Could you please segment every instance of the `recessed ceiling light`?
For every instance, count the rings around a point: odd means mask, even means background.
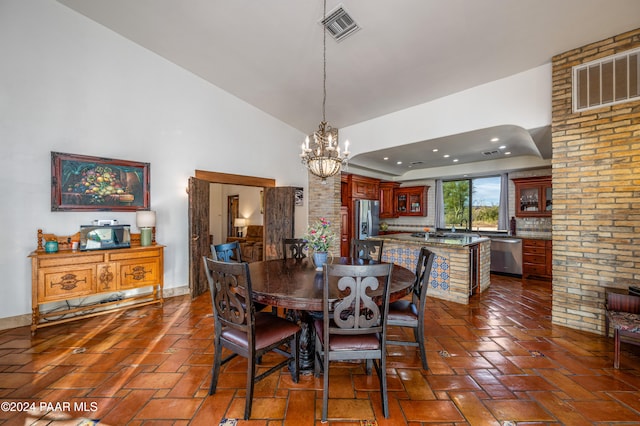
[[[389,157],[384,157],[383,160],[385,160],[385,161],[389,159]]]
[[[502,145],[498,148],[501,149],[505,149],[506,147],[506,145]]]
[[[397,161],[397,163],[395,164],[401,165],[402,163],[402,161]]]
[[[438,152],[438,148],[435,148],[431,151],[435,152]]]
[[[503,154],[507,155],[510,155],[511,153],[512,152],[508,151]]]
[[[444,158],[448,158],[451,156],[448,154],[443,155]]]
[[[457,162],[460,160],[456,159],[453,159],[453,162]]]
[[[490,140],[492,142],[496,142],[500,140],[499,138],[495,137]]]

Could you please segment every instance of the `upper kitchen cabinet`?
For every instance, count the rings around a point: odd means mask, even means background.
[[[519,217],[550,217],[552,213],[552,185],[551,176],[546,176],[542,177],[524,178],[512,179],[515,185],[516,195],[516,205],[515,214]]]
[[[379,186],[380,180],[363,176],[350,174],[346,176],[346,196],[352,200],[358,199],[377,200],[379,199]]]
[[[394,182],[381,182],[379,186],[380,198],[380,209],[379,216],[381,219],[390,218],[397,218],[398,216],[397,212],[394,205],[394,199],[395,191],[399,186],[399,184]]]
[[[427,216],[427,193],[429,186],[415,186],[413,187],[400,187],[395,189],[394,194],[394,205],[397,216]]]

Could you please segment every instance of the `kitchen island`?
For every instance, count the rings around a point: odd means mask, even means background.
[[[443,236],[431,236],[427,239],[419,234],[405,234],[396,234],[381,235],[369,238],[384,240],[382,260],[393,263],[414,271],[421,247],[426,247],[436,255],[430,277],[427,280],[429,296],[468,305],[469,297],[488,288],[490,284],[490,238],[475,236],[464,234],[447,234]]]

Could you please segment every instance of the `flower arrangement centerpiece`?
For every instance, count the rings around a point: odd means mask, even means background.
[[[307,241],[307,247],[313,250],[313,258],[317,270],[321,270],[324,263],[326,263],[327,257],[327,253],[332,245],[337,241],[337,238],[330,228],[331,222],[325,218],[321,218],[309,226],[307,232],[304,237]]]
[[[317,252],[328,252],[330,248],[337,240],[336,235],[331,230],[330,225],[331,225],[330,221],[325,218],[321,218],[309,226],[307,232],[304,237],[307,241],[307,246]]]

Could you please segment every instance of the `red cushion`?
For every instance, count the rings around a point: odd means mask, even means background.
[[[387,317],[388,321],[418,321],[418,311],[416,306],[412,303],[406,300],[399,300],[389,304],[388,316]]]
[[[297,324],[268,313],[260,312],[256,314],[255,327],[255,347],[257,351],[270,345],[296,333],[300,328]],[[247,334],[241,331],[233,329],[226,329],[221,333],[221,337],[240,346],[248,347]]]
[[[369,333],[371,334],[345,335],[330,335],[329,351],[347,351],[370,350],[375,350],[380,349],[380,338],[378,334]],[[314,323],[314,327],[317,335],[322,343],[324,344],[324,336],[323,332],[324,328],[324,323],[322,319],[317,319]]]

